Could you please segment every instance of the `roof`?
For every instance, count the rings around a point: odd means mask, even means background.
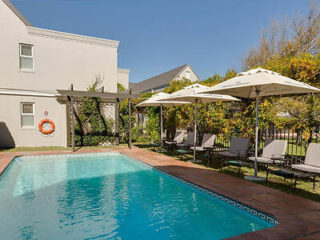
[[[185,69],[188,67],[192,68],[187,64],[178,67],[164,73],[155,76],[140,82],[136,83],[130,83],[130,88],[132,88],[133,92],[140,93],[147,92],[153,90],[162,88],[168,86],[170,82],[171,81]]]
[[[20,12],[9,0],[2,0],[9,8],[26,26],[32,26],[32,25]]]

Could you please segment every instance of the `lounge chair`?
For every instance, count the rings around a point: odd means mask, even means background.
[[[249,138],[246,138],[232,137],[229,149],[226,151],[219,151],[215,153],[222,159],[220,168],[220,172],[224,166],[225,161],[227,161],[227,165],[237,166],[238,168],[238,173],[240,173],[241,167],[251,165],[243,161],[240,160],[242,159],[246,159],[248,154],[249,142]]]
[[[165,143],[168,145],[175,145],[183,143],[184,136],[184,132],[182,131],[176,131],[175,136],[173,140],[174,141],[166,141]]]
[[[244,138],[232,137],[229,148],[227,151],[217,152],[218,155],[222,157],[235,158],[243,158],[247,157],[249,144],[249,138]]]
[[[202,139],[202,143],[201,146],[196,146],[195,149],[197,151],[205,151],[209,148],[212,148],[214,144],[216,136],[216,135],[206,133],[206,135],[205,133]],[[189,148],[192,150],[194,150],[194,146],[193,146]]]
[[[187,135],[187,141],[182,143],[178,143],[177,146],[179,148],[187,148],[193,146],[194,140],[194,132],[188,132]]]
[[[285,140],[278,140],[266,139],[265,141],[265,145],[263,149],[262,155],[259,157],[257,157],[257,163],[265,165],[268,169],[269,164],[277,164],[277,165],[286,163],[284,159],[287,147],[287,141]],[[249,157],[250,162],[251,161],[255,161],[255,157]]]
[[[296,164],[292,164],[291,167],[292,169],[315,175],[313,177],[313,188],[315,188],[315,177],[316,175],[320,175],[320,144],[314,143],[310,143],[308,148],[307,151],[304,163]]]

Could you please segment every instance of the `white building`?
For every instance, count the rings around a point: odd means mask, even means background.
[[[194,82],[200,81],[200,79],[197,75],[193,70],[190,65],[186,64],[183,65],[178,67],[170,70],[137,83],[130,83],[130,88],[132,88],[133,92],[137,93],[154,92],[158,92],[169,86],[171,81],[180,80],[186,79],[191,81]]]
[[[118,41],[90,37],[37,28],[32,26],[8,0],[0,0],[0,92],[0,147],[25,146],[67,146],[66,113],[66,104],[58,100],[55,96],[57,89],[69,89],[72,83],[75,90],[85,90],[97,78],[103,81],[104,91],[109,92],[116,92],[118,82],[128,88],[129,69],[118,69]],[[50,118],[55,124],[55,132],[46,136],[38,130],[38,123],[45,118]]]

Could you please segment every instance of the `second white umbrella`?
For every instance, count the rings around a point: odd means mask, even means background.
[[[175,106],[183,104],[190,104],[190,102],[182,101],[160,101],[160,100],[168,97],[169,95],[169,94],[161,92],[154,95],[142,102],[136,105],[138,106],[137,107],[157,106],[160,106],[160,144],[162,148],[163,146],[163,106]]]
[[[161,99],[160,101],[186,101],[195,103],[194,118],[194,143],[193,160],[195,163],[196,159],[196,153],[197,125],[197,107],[198,103],[210,103],[222,101],[240,101],[240,100],[231,96],[218,94],[204,94],[199,92],[209,91],[212,88],[205,86],[201,84],[193,84],[182,89],[169,95],[169,97]]]

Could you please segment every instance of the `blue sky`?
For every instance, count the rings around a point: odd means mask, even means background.
[[[223,74],[230,68],[241,70],[241,61],[249,48],[254,46],[258,43],[261,30],[268,27],[271,20],[294,16],[297,12],[306,15],[310,2],[306,0],[226,0],[154,0],[14,0],[13,3],[34,26],[44,28],[116,40],[120,40],[119,53],[119,67],[131,69],[130,81],[134,82],[143,80],[186,63],[190,64],[202,80],[216,73]]]

